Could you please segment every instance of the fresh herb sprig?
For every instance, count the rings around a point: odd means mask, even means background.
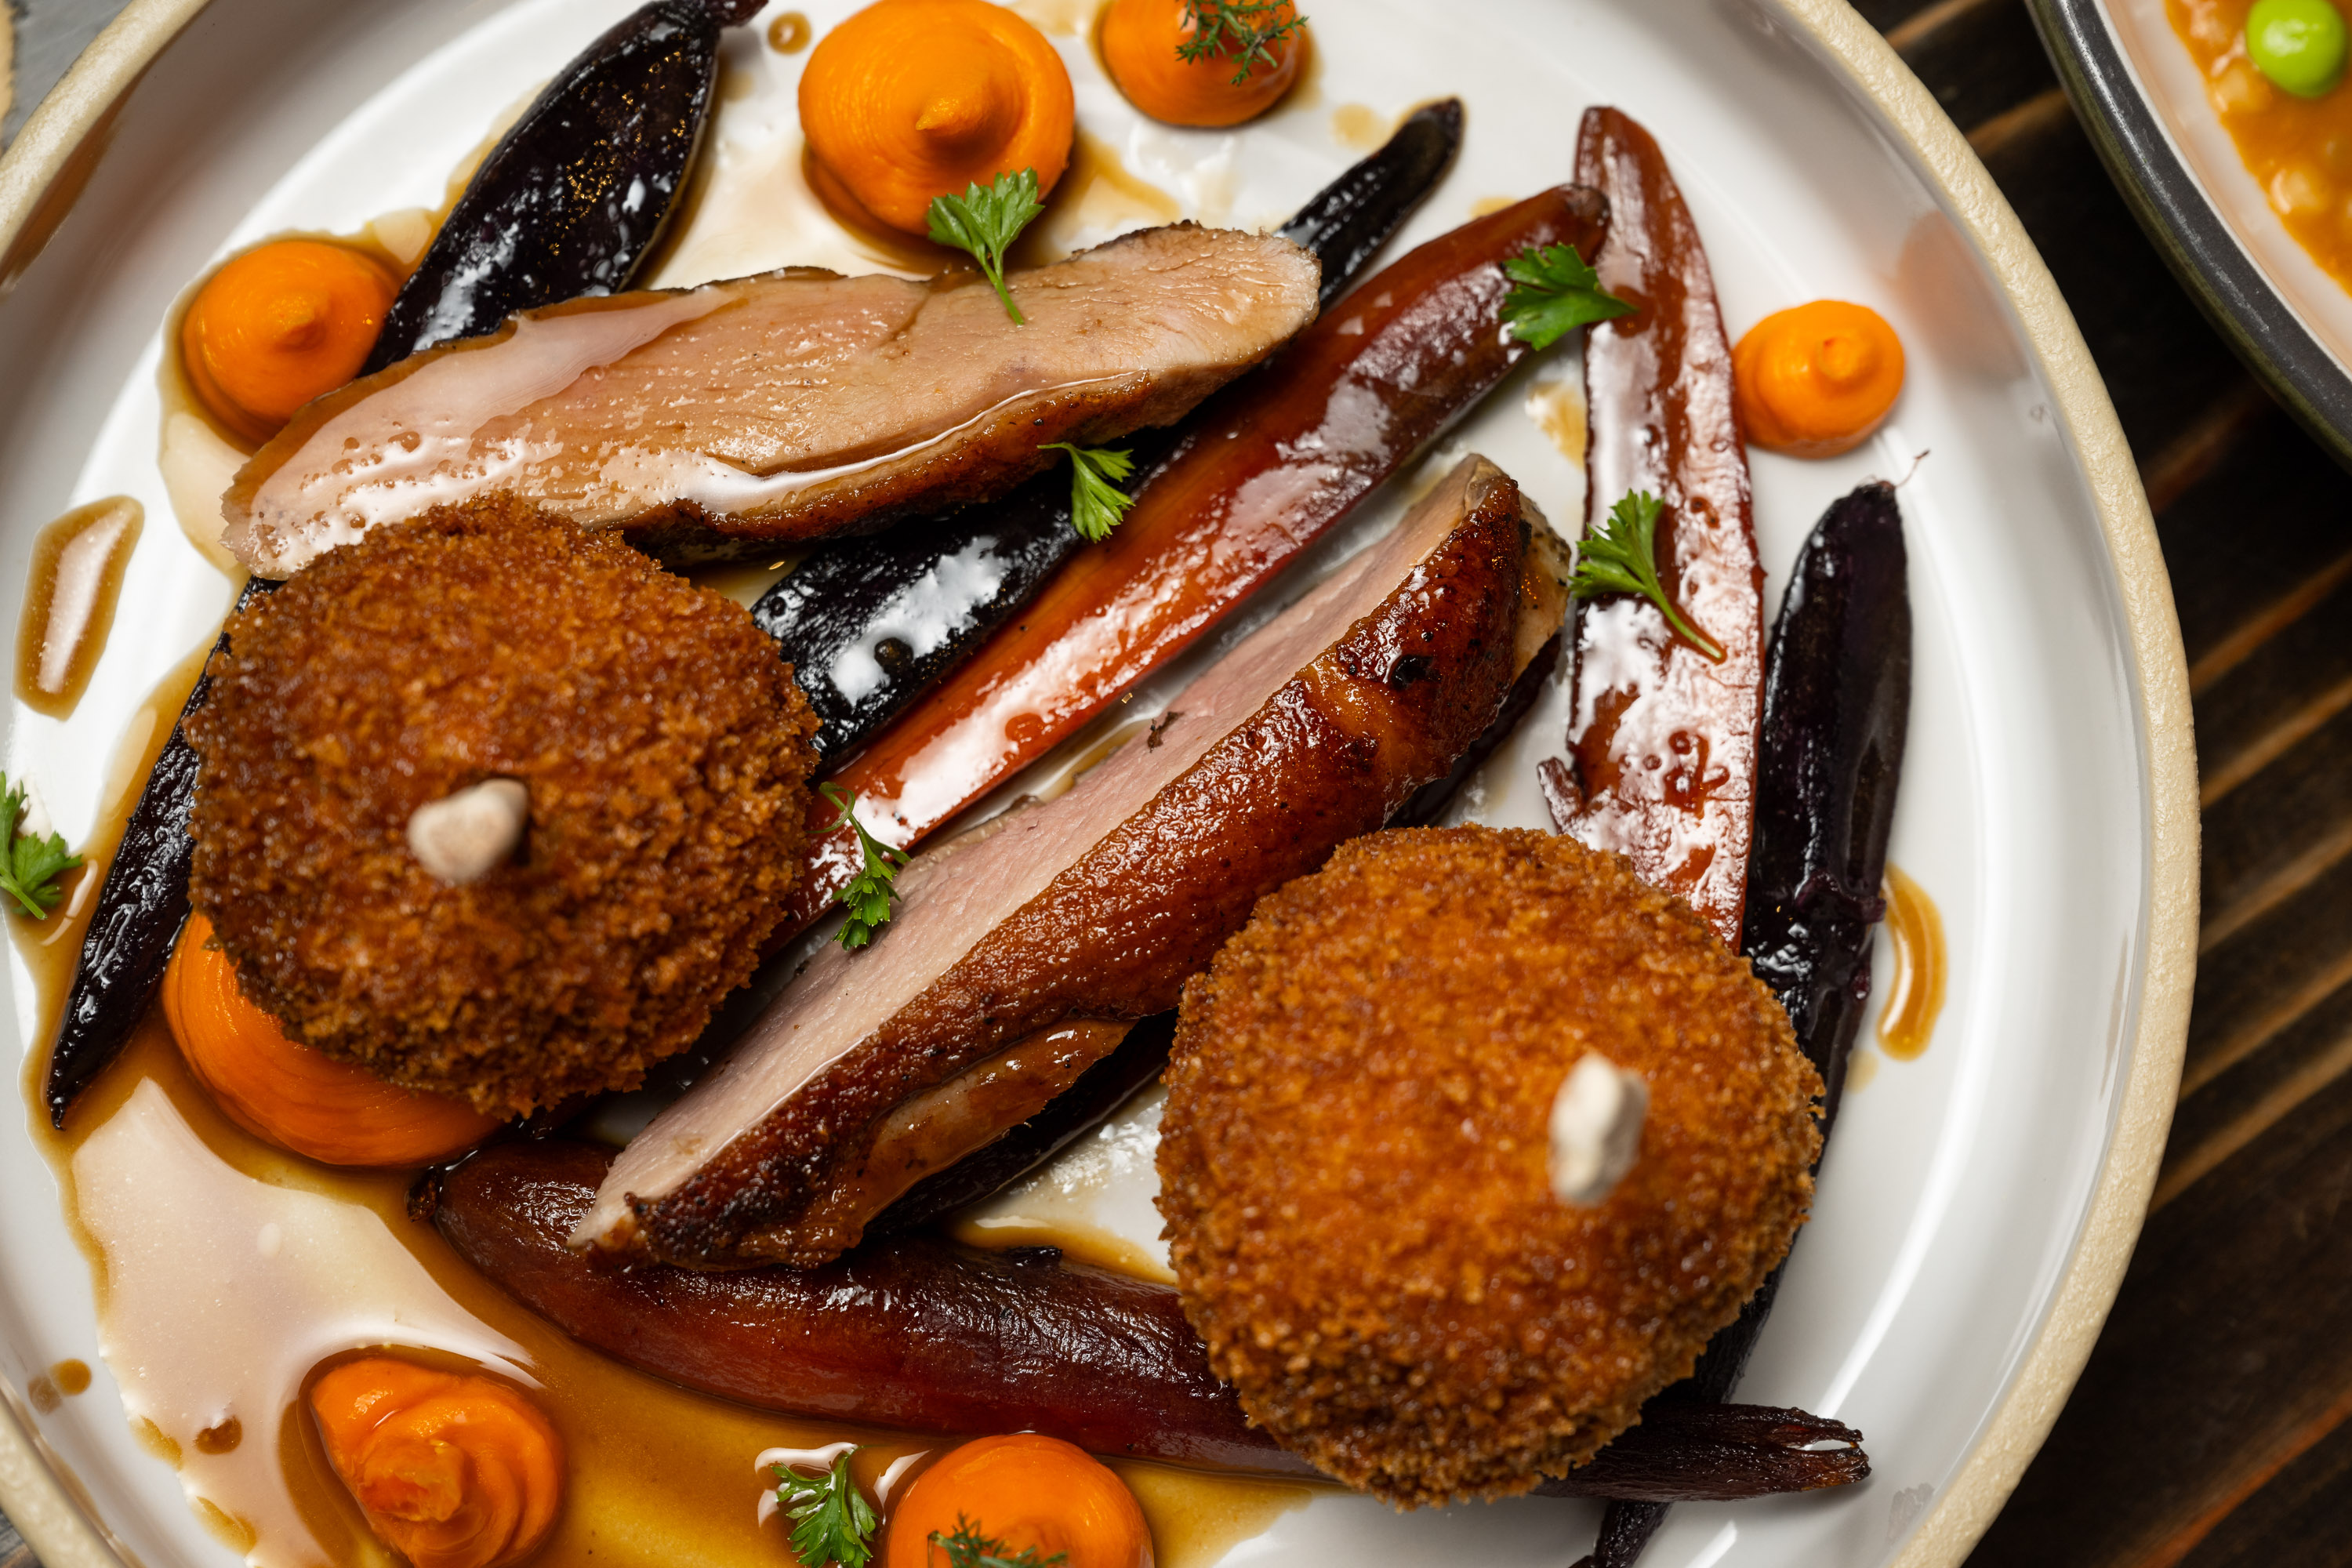
[[[53,832],[44,837],[18,830],[27,799],[22,785],[11,785],[0,773],[0,896],[13,898],[29,918],[44,921],[62,898],[62,890],[54,885],[56,877],[82,864],[80,858],[70,853],[62,837]]]
[[[1072,460],[1072,521],[1075,531],[1090,543],[1106,540],[1135,500],[1117,486],[1132,473],[1133,460],[1129,451],[1102,448],[1083,449],[1071,443],[1047,443],[1041,449],[1067,451]]]
[[[847,907],[848,916],[837,937],[844,949],[854,950],[869,942],[876,930],[890,919],[896,874],[908,863],[908,854],[874,837],[856,817],[854,798],[837,785],[827,784],[819,786],[822,795],[841,812],[829,829],[835,830],[845,825],[854,829],[864,862],[861,873],[835,894],[836,900]]]
[[[1648,598],[1662,613],[1673,627],[1709,659],[1720,663],[1726,658],[1723,648],[1693,627],[1670,600],[1662,584],[1656,563],[1655,530],[1663,509],[1660,499],[1645,491],[1636,491],[1613,505],[1601,534],[1588,536],[1579,547],[1577,563],[1570,583],[1570,592],[1580,600],[1612,592],[1633,593]]]
[[[1049,1557],[1040,1557],[1035,1547],[1025,1548],[1018,1556],[1010,1555],[1003,1541],[980,1534],[979,1526],[960,1512],[954,1532],[933,1531],[929,1538],[929,1543],[942,1548],[948,1559],[948,1568],[1051,1568],[1066,1563],[1067,1552],[1056,1552]]]
[[[1278,64],[1271,47],[1286,39],[1296,39],[1307,19],[1297,14],[1290,0],[1186,0],[1181,24],[1192,36],[1176,48],[1179,58],[1187,64],[1221,55],[1234,61],[1236,69],[1229,83],[1236,87],[1246,83],[1255,66],[1262,61],[1271,68]]]
[[[972,182],[964,195],[942,195],[934,198],[927,210],[928,235],[935,242],[971,253],[994,289],[1013,323],[1025,326],[1025,319],[1008,293],[1003,272],[1006,253],[1019,234],[1043,212],[1036,170],[1027,167],[1016,174],[1000,174],[987,189]]]
[[[868,1542],[877,1527],[877,1518],[850,1475],[849,1462],[855,1445],[838,1455],[824,1476],[804,1477],[781,1463],[773,1468],[779,1481],[776,1500],[794,1523],[790,1534],[792,1548],[804,1568],[824,1568],[828,1563],[839,1568],[864,1568],[874,1554]]]
[[[1598,274],[1568,243],[1531,248],[1504,262],[1504,272],[1513,286],[1506,296],[1502,313],[1507,331],[1535,349],[1541,350],[1578,327],[1634,312],[1636,306],[1600,288]]]

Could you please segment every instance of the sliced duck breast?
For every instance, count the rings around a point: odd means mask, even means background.
[[[1379,827],[1416,788],[1443,775],[1495,716],[1526,654],[1517,632],[1522,603],[1543,604],[1557,625],[1558,595],[1529,591],[1527,517],[1516,485],[1490,462],[1466,458],[1385,538],[1356,557],[1181,692],[1147,740],[1129,743],[1061,795],[919,858],[898,880],[904,903],[871,948],[824,950],[717,1071],[655,1120],[617,1159],[572,1239],[691,1267],[823,1263],[857,1242],[866,1222],[915,1181],[1019,1125],[1118,1043],[1127,1023],[1167,1008],[1265,893],[1318,867],[1340,842]]]
[[[1028,323],[1015,326],[987,282],[966,271],[923,281],[799,268],[691,289],[582,300],[514,317],[500,332],[424,352],[309,405],[241,469],[223,501],[226,546],[257,574],[280,578],[372,526],[485,492],[513,492],[590,528],[620,528],[638,545],[677,561],[732,558],[992,497],[1062,458],[1045,443],[1099,444],[1142,426],[1171,422],[1315,318],[1319,264],[1287,239],[1184,225],[1134,233],[1056,264],[1012,274],[1007,282]]]

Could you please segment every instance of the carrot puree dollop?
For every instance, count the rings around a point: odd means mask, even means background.
[[[182,358],[192,387],[208,410],[233,432],[253,441],[267,440],[307,403],[348,383],[364,364],[396,292],[396,282],[382,264],[352,247],[317,240],[291,239],[267,243],[229,260],[203,283],[182,320]]]
[[[951,1560],[931,1536],[950,1536],[958,1531],[996,1542],[992,1553],[1010,1559],[1032,1550],[1041,1561],[1064,1552],[1066,1568],[1153,1568],[1150,1531],[1137,1500],[1115,1473],[1076,1446],[1041,1434],[1025,1434],[979,1439],[958,1447],[920,1475],[891,1515],[885,1568],[934,1568]]]
[[[396,1168],[425,1164],[472,1148],[501,1124],[458,1100],[399,1087],[289,1037],[275,1018],[243,994],[227,955],[209,946],[213,929],[205,915],[192,912],[167,968],[161,994],[166,1020],[191,1070],[231,1120],[268,1142],[331,1165]]]
[[[1139,110],[1167,124],[1204,128],[1226,127],[1251,120],[1271,109],[1295,85],[1307,45],[1294,5],[1286,2],[1256,22],[1268,28],[1289,28],[1241,72],[1231,44],[1187,61],[1179,51],[1192,44],[1200,32],[1196,8],[1181,0],[1115,0],[1104,16],[1099,37],[1105,64],[1119,89]]]
[[[1740,339],[1733,354],[1736,414],[1746,438],[1754,445],[1800,457],[1829,457],[1849,450],[1873,434],[1887,416],[1902,387],[1906,367],[1902,345],[1891,325],[1866,306],[1834,300],[1817,300],[1769,315]]]
[[[488,1377],[437,1371],[381,1354],[344,1363],[319,1377],[309,1397],[327,1454],[376,1533],[417,1568],[504,1568],[537,1549],[555,1522],[563,1490],[564,1463],[561,1440],[544,1414],[521,1392]]]
[[[1051,189],[1067,166],[1074,140],[1076,102],[1067,69],[1051,44],[1030,23],[990,0],[880,0],[836,26],[813,50],[798,88],[802,126],[819,167],[871,216],[892,228],[924,236],[932,198],[992,184],[998,176],[1034,168],[1041,194]]]

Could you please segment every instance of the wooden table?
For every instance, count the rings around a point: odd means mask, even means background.
[[[1861,7],[1937,94],[2009,195],[2076,311],[2137,455],[2174,578],[2195,700],[2204,805],[2204,938],[2182,1098],[2148,1224],[2113,1315],[2074,1395],[2012,1500],[1970,1560],[1974,1568],[2300,1568],[2352,1563],[2352,482],[2282,415],[2199,315],[2116,196],[2058,86],[2020,0],[1862,0]],[[36,1568],[1,1518],[0,1568]],[[96,9],[104,0],[29,0],[31,13]],[[20,101],[48,84],[19,79]]]

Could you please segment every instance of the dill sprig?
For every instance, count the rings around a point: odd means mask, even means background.
[[[1296,14],[1291,0],[1185,0],[1182,23],[1192,36],[1176,47],[1179,58],[1188,64],[1222,54],[1237,64],[1230,85],[1243,86],[1261,60],[1270,68],[1278,64],[1271,46],[1297,37],[1307,19]]]
[[[947,1556],[949,1568],[1052,1568],[1067,1561],[1067,1552],[1057,1552],[1049,1557],[1041,1557],[1034,1547],[1026,1548],[1017,1556],[1010,1555],[1003,1541],[981,1534],[979,1526],[959,1511],[956,1530],[951,1532],[932,1531],[928,1543],[940,1547]]]

